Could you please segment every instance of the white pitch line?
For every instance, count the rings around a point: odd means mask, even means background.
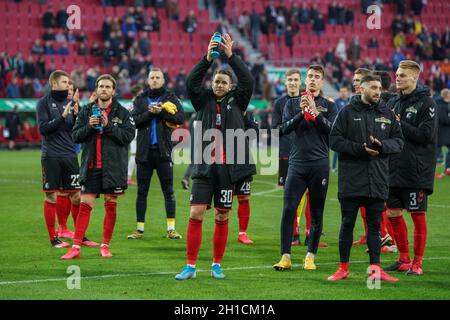
[[[174,275],[178,272],[174,271],[175,272],[159,272],[139,273],[117,274],[111,274],[98,276],[94,276],[80,277],[80,280],[101,279],[112,278],[135,277],[147,276],[170,275]],[[51,278],[47,279],[22,280],[16,281],[8,281],[0,282],[0,285],[32,284],[39,283],[50,282],[63,281],[67,281],[67,278]],[[265,265],[263,266],[236,267],[223,268],[223,271],[249,270],[260,269],[270,269],[273,267],[270,265]],[[428,258],[422,258],[426,261],[433,260],[450,260],[450,257],[430,257]],[[316,263],[318,266],[329,265],[337,265],[339,261],[330,262]],[[351,264],[359,264],[368,263],[367,259],[366,261],[352,261]],[[211,271],[200,269],[196,271],[202,273],[207,272]],[[293,267],[301,267],[301,264],[293,264]],[[381,262],[389,262],[393,260],[381,260]]]

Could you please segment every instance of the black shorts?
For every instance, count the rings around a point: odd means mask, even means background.
[[[81,189],[81,194],[90,195],[94,195],[98,198],[100,194],[110,195],[114,196],[118,196],[123,195],[125,191],[124,191],[123,187],[108,188],[106,189],[103,188],[102,177],[102,169],[93,169],[88,171],[86,181],[82,184]]]
[[[206,205],[209,210],[211,207],[212,198],[214,198],[214,207],[218,209],[231,210],[232,206],[234,185],[231,182],[230,176],[226,165],[220,165],[212,164],[210,167],[210,178],[194,178],[193,181],[192,190],[190,198],[190,202],[191,206],[202,205]]]
[[[427,193],[422,189],[416,189],[396,188],[394,187],[389,189],[389,197],[387,201],[387,207],[390,209],[395,209],[406,210],[409,212],[427,212]]]
[[[234,195],[239,196],[246,196],[251,194],[251,180],[246,180],[248,179],[244,180],[243,180],[235,184]]]
[[[278,185],[280,186],[284,186],[285,184],[286,179],[289,165],[289,159],[287,158],[279,158],[279,166]]]
[[[42,158],[41,161],[42,169],[43,191],[46,192],[54,192],[58,191],[69,192],[75,192],[81,189],[79,182],[79,168],[78,159],[74,157],[75,158]]]

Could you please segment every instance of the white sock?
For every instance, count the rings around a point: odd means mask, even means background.
[[[220,268],[220,263],[212,263],[212,266],[218,265]]]
[[[291,254],[286,253],[282,255],[286,257],[290,259],[291,259]]]
[[[197,267],[195,266],[197,265],[188,264],[186,265],[193,268]]]
[[[308,252],[306,256],[306,258],[311,257],[314,259],[315,258],[315,254]]]
[[[73,245],[72,248],[75,248],[80,249],[80,246],[78,245]]]
[[[136,166],[135,159],[135,155],[131,155],[128,164],[128,179],[131,179]]]
[[[239,235],[244,234],[246,234],[246,232],[239,232]]]
[[[102,243],[100,247],[105,247],[103,246],[109,247],[109,245],[107,244]]]

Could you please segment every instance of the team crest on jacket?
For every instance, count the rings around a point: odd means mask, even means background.
[[[391,124],[391,120],[387,118],[383,117],[379,117],[381,118],[375,118],[375,122],[378,122],[384,124]]]
[[[327,180],[325,177],[322,181],[322,186],[326,186]]]
[[[120,118],[116,117],[115,117],[111,120],[114,125],[121,124],[122,124],[122,120]]]
[[[328,111],[328,109],[323,107],[324,106],[317,106],[316,108],[319,113],[326,112]]]
[[[381,125],[381,130],[385,131],[384,130],[386,129],[386,125],[387,124],[383,123]]]

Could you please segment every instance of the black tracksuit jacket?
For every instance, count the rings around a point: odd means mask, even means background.
[[[339,153],[338,182],[338,198],[366,197],[387,200],[389,192],[389,160],[391,155],[400,153],[404,143],[401,128],[392,111],[384,104],[369,105],[362,102],[360,94],[351,98],[351,102],[339,112],[330,134],[330,145],[333,150]],[[364,142],[371,148],[370,135],[381,141],[382,145],[381,153],[377,156],[369,156],[363,147]]]
[[[320,95],[314,98],[319,113],[314,122],[307,122],[300,108],[300,97],[289,99],[284,109],[283,118],[282,123],[280,127],[284,136],[293,132],[291,139],[292,144],[289,159],[289,165],[297,165],[301,166],[313,162],[325,162],[329,157],[329,134],[337,114],[337,109],[334,102]]]
[[[390,187],[410,188],[417,189],[423,189],[429,194],[433,193],[434,177],[436,162],[436,153],[438,122],[438,113],[436,104],[432,99],[428,88],[424,87],[419,87],[409,95],[399,94],[395,97],[389,100],[388,105],[395,113],[400,115],[401,122],[401,126],[405,142],[402,152],[391,157],[390,172]]]
[[[102,183],[104,189],[114,188],[118,187],[127,188],[128,147],[135,135],[135,127],[134,122],[126,108],[120,105],[114,98],[108,118],[108,125],[103,128],[101,143],[102,151],[102,169],[103,179]],[[92,108],[95,103],[90,103],[81,109],[78,115],[72,134],[74,142],[82,144],[82,151],[80,173],[80,183],[83,184],[86,180],[90,162],[96,159],[96,151],[97,135],[98,131],[89,125],[89,119],[92,114]]]
[[[221,123],[220,130],[223,136],[224,149],[227,144],[226,133],[226,129],[234,130],[241,129],[245,131],[245,126],[243,115],[247,108],[253,92],[254,81],[247,67],[239,57],[234,54],[227,61],[237,77],[238,82],[234,89],[229,92],[220,102],[220,111]],[[210,129],[216,129],[216,119],[217,99],[211,88],[207,88],[202,85],[205,76],[211,64],[204,56],[203,58],[193,69],[186,80],[188,94],[193,106],[197,113],[194,123],[194,133],[200,129],[196,127],[201,120],[201,129],[203,134]],[[227,155],[227,164],[232,184],[256,174],[256,165],[251,163],[238,164],[237,144],[235,142],[234,149],[234,159],[229,159],[229,155]],[[201,159],[200,163],[195,163],[194,158],[196,152],[201,153],[196,155],[202,157],[204,150],[212,141],[202,141],[202,136],[198,140],[193,133],[191,158],[192,156],[193,171],[192,178],[208,178],[209,174],[208,165]],[[245,145],[243,150],[249,150],[248,145],[248,139],[245,139]]]

